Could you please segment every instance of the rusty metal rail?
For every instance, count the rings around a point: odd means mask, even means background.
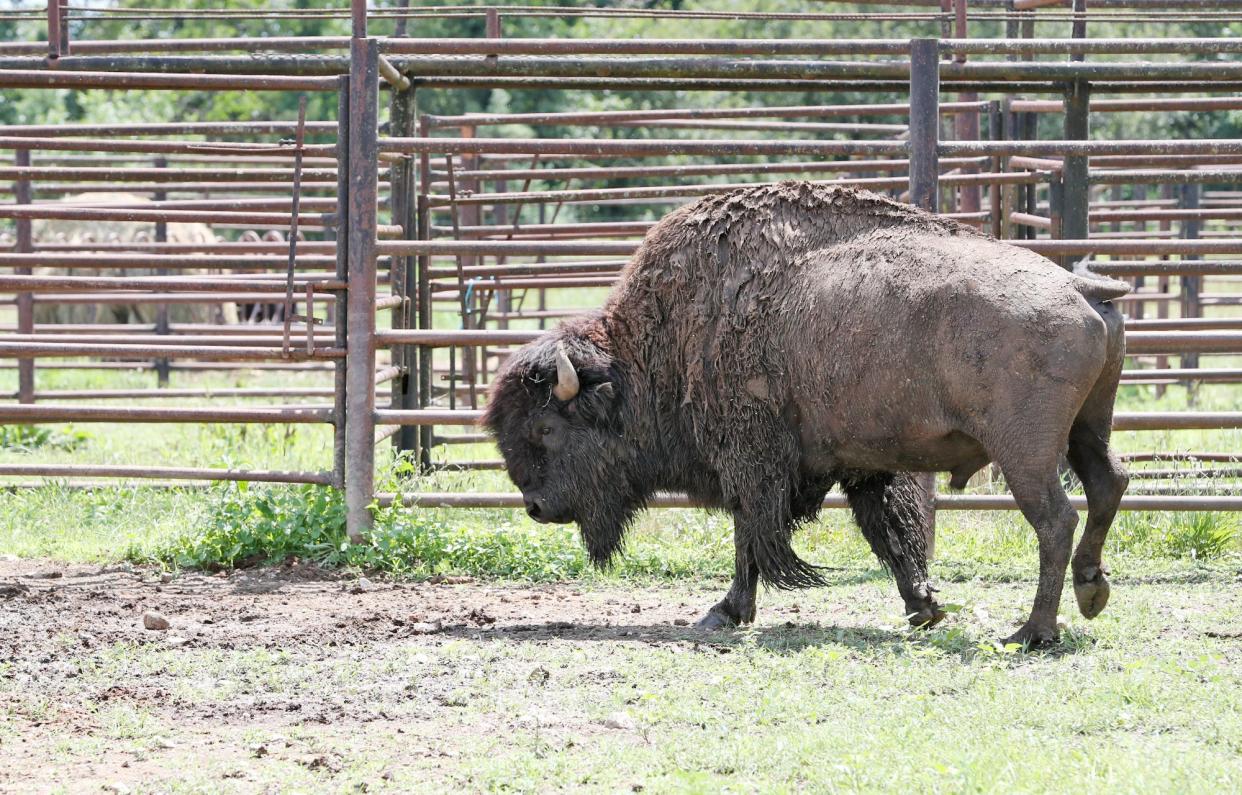
[[[49,42],[0,42],[0,87],[336,92],[337,117],[295,121],[11,126],[0,132],[0,149],[16,153],[0,179],[12,183],[12,202],[0,206],[13,238],[0,242],[0,303],[17,307],[16,321],[0,325],[0,357],[19,368],[18,404],[0,404],[0,422],[212,422],[329,424],[333,434],[331,467],[306,473],[143,467],[0,465],[0,477],[264,480],[344,488],[351,539],[363,540],[374,495],[375,445],[388,439],[426,466],[495,467],[496,462],[436,460],[437,447],[485,442],[478,433],[440,434],[435,427],[475,425],[490,378],[508,353],[575,308],[597,304],[656,216],[698,196],[790,175],[814,176],[911,200],[1066,264],[1085,255],[1102,274],[1130,279],[1127,389],[1161,389],[1242,383],[1242,371],[1220,356],[1242,355],[1242,320],[1220,314],[1242,299],[1228,283],[1242,268],[1242,140],[1099,141],[1087,134],[1090,114],[1242,109],[1242,62],[1197,56],[1242,53],[1238,37],[1086,39],[1070,14],[1056,15],[1070,38],[971,38],[968,21],[1026,19],[992,0],[984,13],[917,0],[921,13],[853,12],[863,17],[957,32],[939,39],[520,39],[503,37],[500,17],[555,14],[670,18],[637,9],[371,9],[356,0],[346,9],[267,9],[225,14],[223,18],[351,17],[351,36],[70,41],[60,16]],[[422,96],[479,86],[530,89],[857,91],[854,103],[598,111],[426,115]],[[332,373],[325,380],[223,389],[46,389],[36,382],[40,368],[225,372],[236,366],[262,373]],[[489,38],[419,39],[369,35],[367,21],[443,14],[482,15]],[[1118,431],[1237,430],[1238,412],[1118,413]],[[326,406],[49,405],[46,401],[135,401],[149,397],[172,401],[332,398]],[[275,313],[266,325],[232,327],[170,321],[170,311],[195,306]],[[1238,497],[1134,495],[1123,504],[1127,510],[1238,510]],[[136,324],[47,322],[40,313],[77,307],[159,309]],[[45,230],[68,223],[151,227],[145,239],[56,240]],[[514,494],[377,495],[383,503],[513,506]],[[1010,510],[1008,496],[938,495],[942,509]],[[108,9],[74,19],[194,16],[197,10]],[[212,240],[168,241],[172,224],[210,224]],[[1064,134],[1037,141],[1036,114],[1065,113]],[[1183,3],[1186,18],[1222,19],[1232,0],[1213,0],[1207,10]],[[827,21],[841,14],[739,15],[739,19]],[[498,137],[504,124],[543,128],[533,138]],[[935,133],[941,116],[951,119],[952,138]],[[635,135],[636,128],[669,130],[666,138]],[[380,131],[379,102],[389,103],[387,129]],[[1001,92],[1006,102],[977,99],[979,91]],[[911,92],[911,102],[892,102],[892,92]],[[105,198],[114,189],[139,200]],[[1029,99],[1052,91],[1069,99]]]

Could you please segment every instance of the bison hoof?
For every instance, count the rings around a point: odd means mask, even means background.
[[[747,624],[755,620],[755,608],[753,604],[746,606],[735,605],[733,601],[726,600],[717,602],[695,626],[702,630],[729,630],[738,625]]]
[[[1101,613],[1107,604],[1110,594],[1110,586],[1107,578],[1108,570],[1102,566],[1088,568],[1079,573],[1075,573],[1073,582],[1075,594],[1081,614],[1088,619],[1092,619]]]
[[[936,603],[911,609],[911,605],[906,607],[908,611],[907,618],[912,628],[917,629],[930,629],[943,620],[947,615]]]
[[[1028,621],[1014,634],[1002,641],[1003,645],[1017,644],[1030,650],[1053,645],[1059,641],[1059,634],[1054,623],[1050,628],[1038,625]]]
[[[713,631],[733,628],[737,626],[737,622],[731,617],[715,611],[710,611],[694,625],[698,629],[706,631]]]

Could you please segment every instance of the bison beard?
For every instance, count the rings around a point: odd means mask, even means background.
[[[1128,478],[1108,447],[1113,405],[1124,351],[1122,317],[1108,302],[1128,292],[1125,284],[1064,271],[1037,255],[987,238],[964,226],[866,192],[802,183],[781,183],[710,196],[673,212],[650,230],[601,311],[572,319],[511,355],[493,383],[483,422],[496,438],[512,481],[521,488],[531,516],[541,521],[577,521],[592,561],[602,567],[618,552],[631,519],[659,491],[686,493],[697,505],[733,513],[736,569],[733,586],[699,625],[712,628],[753,620],[757,582],[788,589],[824,584],[820,570],[799,558],[790,544],[796,526],[815,517],[827,491],[839,483],[876,557],[894,576],[912,624],[929,626],[942,618],[927,577],[925,497],[912,473],[950,471],[956,488],[987,463],[996,462],[1040,541],[1040,581],[1030,619],[1010,640],[1038,643],[1056,638],[1056,616],[1077,519],[1057,475],[1065,453],[1084,485],[1089,508],[1086,529],[1071,562],[1081,613],[1092,618],[1108,601],[1108,583],[1100,552]]]
[[[610,467],[597,467],[607,461],[604,449],[597,447],[588,459],[598,465],[594,470],[589,464],[576,467],[561,479],[569,493],[581,495],[572,501],[571,510],[590,560],[598,568],[606,568],[623,549],[625,533],[637,513],[646,507],[641,491],[624,487],[624,477]],[[598,489],[598,483],[612,481],[613,487],[605,491]]]

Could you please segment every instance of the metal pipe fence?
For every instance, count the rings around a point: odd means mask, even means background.
[[[225,12],[216,18],[349,18],[351,36],[73,41],[67,31],[89,31],[93,20],[193,17],[203,10],[71,9],[53,42],[0,42],[0,87],[336,93],[336,117],[296,121],[10,126],[0,133],[0,151],[14,151],[13,165],[0,169],[14,199],[0,208],[14,232],[0,243],[0,302],[11,296],[16,320],[0,326],[0,357],[19,368],[19,387],[0,408],[2,423],[139,422],[326,424],[333,430],[331,461],[314,473],[149,467],[0,465],[0,477],[250,480],[329,486],[345,490],[350,538],[364,540],[372,504],[516,506],[513,494],[375,494],[376,447],[385,440],[425,469],[495,469],[498,463],[466,452],[486,439],[473,430],[492,375],[508,353],[563,316],[598,304],[651,224],[666,210],[705,195],[794,175],[874,190],[917,203],[1063,263],[1086,257],[1100,273],[1132,280],[1137,289],[1127,300],[1129,352],[1123,384],[1156,389],[1242,383],[1242,370],[1217,357],[1242,355],[1242,320],[1218,311],[1242,302],[1242,293],[1224,291],[1242,263],[1242,140],[1092,140],[1088,127],[1092,114],[1226,111],[1241,108],[1242,38],[941,37],[934,39],[524,39],[499,36],[501,18],[543,16],[549,9],[497,7],[488,38],[413,38],[367,34],[368,22],[478,16],[478,8],[373,9],[354,1],[349,8]],[[634,91],[851,91],[856,101],[607,111],[427,114],[425,96],[472,88],[592,90],[604,86]],[[241,367],[260,373],[306,372],[317,381],[246,388],[47,389],[37,373],[57,368],[203,373]],[[998,11],[946,12],[929,0],[927,14],[729,14],[744,20],[870,18],[948,32],[961,20],[1002,29],[1012,17],[1000,2],[973,2]],[[1242,429],[1242,412],[1119,412],[1118,432]],[[1238,510],[1242,496],[1135,494],[1122,505],[1131,510]],[[267,325],[169,320],[176,306],[257,313]],[[46,315],[76,307],[123,307],[140,323],[86,323]],[[940,509],[1012,509],[1003,494],[937,495]],[[720,18],[707,14],[576,8],[563,14],[669,19]],[[1202,15],[1238,6],[1231,0],[1161,3]],[[1098,1],[1086,20],[1122,19],[1110,11],[1154,4]],[[1064,134],[1039,138],[1035,119],[1065,113]],[[167,240],[172,224],[206,227],[200,240]],[[245,402],[331,397],[330,404],[254,405]],[[89,227],[92,239],[56,238],[66,225]],[[150,398],[212,405],[106,405]],[[501,136],[506,124],[539,129],[537,136]],[[1066,24],[1078,18],[1040,11],[1041,24]],[[125,227],[151,228],[121,240]]]

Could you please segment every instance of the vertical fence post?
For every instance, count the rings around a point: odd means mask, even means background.
[[[408,155],[392,168],[390,181],[393,200],[393,222],[402,226],[404,239],[411,240],[420,237],[420,204],[418,198],[418,186],[421,174],[412,155]],[[423,350],[411,345],[393,345],[393,364],[401,367],[401,372],[394,382],[393,399],[396,408],[406,410],[421,408],[419,401],[419,370]],[[403,296],[403,303],[393,317],[394,327],[413,328],[418,324],[417,300],[419,295],[417,258],[413,256],[402,257],[399,285],[394,279],[393,290]],[[405,90],[393,89],[393,99],[390,117],[390,128],[393,136],[410,137],[416,135],[418,121],[417,88],[412,84]],[[410,452],[416,460],[421,456],[421,434],[418,426],[402,426],[392,440],[397,453]],[[398,18],[394,31],[394,38],[405,38],[407,18],[403,15]],[[400,0],[399,9],[408,9],[410,0]]]
[[[960,141],[978,141],[980,137],[980,111],[972,110],[954,115],[954,137]],[[957,211],[963,213],[978,213],[981,208],[981,187],[977,185],[962,185],[957,192]],[[954,30],[955,38],[964,39],[969,37],[967,14],[967,0],[954,0],[955,23]],[[958,99],[963,102],[974,102],[978,100],[978,94],[974,92],[963,92],[958,95]],[[962,165],[961,174],[976,174],[980,170],[972,165]],[[967,59],[966,53],[956,53],[953,61],[957,63],[965,63]]]
[[[47,0],[48,58],[57,59],[63,55],[68,55],[67,6],[67,0]]]
[[[1033,112],[1024,112],[1019,114],[1019,134],[1015,137],[1020,140],[1038,140],[1038,123],[1040,114]],[[1039,183],[1031,183],[1024,186],[1025,190],[1020,195],[1020,206],[1024,212],[1030,215],[1037,215]],[[1021,228],[1025,230],[1025,238],[1032,239],[1037,238],[1037,231],[1035,227],[1024,224]]]
[[[997,239],[1001,239],[1007,218],[1005,198],[1009,192],[1002,185],[991,184],[988,191],[989,205],[990,234]],[[998,142],[1003,140],[1005,114],[999,101],[993,100],[988,102],[988,130],[990,140]],[[999,174],[1008,171],[1008,157],[997,155],[992,158],[991,167],[994,172]]]
[[[1074,39],[1087,39],[1087,0],[1072,0],[1072,14],[1071,37]],[[1085,61],[1085,55],[1081,53],[1073,53],[1070,58],[1073,61]]]
[[[419,329],[430,330],[433,325],[433,303],[431,293],[430,275],[431,257],[426,253],[417,256],[417,324]],[[430,153],[423,152],[419,160],[419,191],[417,199],[417,216],[416,231],[419,240],[431,240],[429,193],[431,185]],[[434,370],[434,349],[428,346],[420,346],[418,358],[418,407],[424,409],[431,407]],[[431,452],[434,440],[434,426],[425,425],[418,428],[420,469],[425,472],[431,470]],[[420,137],[429,137],[430,126],[425,116],[419,120],[418,129]]]
[[[59,0],[60,36],[60,55],[67,55],[71,54],[70,43],[69,20],[69,0]]]
[[[156,310],[155,331],[157,335],[170,335],[170,312],[168,304],[158,304]],[[157,375],[157,386],[162,388],[169,386],[171,365],[169,358],[160,358],[155,360],[154,364]],[[168,239],[167,222],[160,221],[155,223],[154,230],[155,243],[166,243]],[[158,202],[166,200],[167,192],[161,189],[154,193],[154,200]],[[167,168],[167,158],[159,157],[154,160],[155,168]],[[166,269],[158,269],[157,274],[163,276],[170,272]]]
[[[938,207],[939,81],[939,40],[932,38],[911,40],[910,71],[910,151],[909,184],[911,203],[935,213]]]
[[[1203,314],[1200,299],[1201,277],[1193,275],[1181,276],[1181,317],[1186,318],[1199,317]],[[1179,208],[1189,210],[1196,210],[1200,208],[1201,188],[1199,184],[1186,184],[1181,186]],[[1188,240],[1200,239],[1201,234],[1201,221],[1197,217],[1183,220],[1181,227],[1181,238]],[[1181,368],[1194,369],[1199,367],[1199,353],[1186,353],[1181,356]],[[1190,379],[1186,383],[1189,394],[1193,397],[1196,382]],[[1196,260],[1201,258],[1197,255],[1183,255],[1182,260]]]
[[[349,272],[349,182],[350,76],[345,75],[338,77],[338,97],[336,143],[335,147],[337,175],[337,209],[335,230],[336,254],[336,278],[347,282]],[[347,481],[346,464],[347,455],[346,432],[348,422],[347,399],[347,363],[340,359],[334,361],[333,482],[336,488],[343,490]],[[334,344],[339,348],[347,348],[348,294],[339,291],[334,294],[333,309]]]
[[[349,218],[348,241],[347,383],[346,484],[347,530],[352,541],[362,541],[372,524],[370,505],[374,498],[375,320],[378,139],[378,40],[355,37],[351,42],[348,187]]]
[[[29,404],[35,402],[35,358],[19,358],[18,363],[18,403]],[[34,334],[34,308],[33,294],[29,292],[19,292],[17,297],[18,333],[25,335]],[[15,220],[16,240],[16,252],[20,254],[33,254],[32,220],[28,218],[20,218]],[[28,178],[18,176],[14,186],[15,200],[17,204],[29,204],[32,200],[31,184]],[[19,168],[26,168],[31,165],[30,150],[18,149],[15,155],[15,165]],[[18,275],[31,275],[33,270],[29,267],[15,269]]]
[[[408,155],[389,165],[389,175],[392,224],[402,227],[402,239],[411,239],[414,232],[412,192],[412,159]],[[403,302],[391,311],[391,324],[393,329],[408,328],[409,308],[412,298],[407,288],[408,283],[407,274],[411,266],[411,257],[403,255],[392,255],[389,267],[390,283],[393,294],[403,298]],[[394,85],[391,91],[389,122],[391,135],[403,137],[412,137],[413,101],[413,87],[402,90]],[[401,371],[391,382],[390,394],[393,407],[403,408],[405,395],[408,390],[409,374],[413,360],[413,350],[410,346],[394,344],[391,348],[392,364]],[[404,426],[392,437],[392,446],[399,452],[405,449],[406,434]]]
[[[403,410],[420,409],[418,376],[423,352],[416,346],[410,345],[405,347],[401,380],[401,400],[399,408]],[[416,256],[407,259],[404,275],[404,291],[405,297],[404,320],[406,328],[416,328],[418,324],[419,276]],[[421,221],[417,193],[418,171],[412,159],[409,165],[410,180],[409,193],[406,204],[408,239],[418,239]],[[421,457],[421,430],[416,426],[403,425],[398,435],[398,450],[410,452],[413,461]],[[411,123],[416,117],[416,88],[410,87]]]
[[[1156,186],[1156,195],[1160,198],[1168,200],[1174,199],[1179,187],[1171,184],[1166,184],[1162,186]],[[1168,275],[1161,275],[1156,280],[1156,292],[1162,296],[1168,294],[1171,289],[1171,283]],[[1159,319],[1168,319],[1170,311],[1170,302],[1166,300],[1158,300],[1155,306],[1156,314]],[[1167,369],[1169,365],[1169,356],[1157,356],[1156,363],[1157,369]],[[1173,228],[1171,220],[1165,219],[1160,222],[1157,228],[1162,232],[1169,232]],[[1157,384],[1155,388],[1155,394],[1157,398],[1163,397],[1166,391],[1166,384]],[[1143,306],[1143,301],[1135,301],[1136,306]],[[1169,256],[1164,256],[1162,260],[1168,260]]]
[[[1072,240],[1086,240],[1089,236],[1089,183],[1088,178],[1089,160],[1086,155],[1066,155],[1063,160],[1062,179],[1061,238]],[[1068,86],[1065,98],[1065,140],[1089,140],[1089,105],[1090,85],[1084,81],[1075,81]],[[1074,256],[1067,255],[1060,258],[1061,267],[1069,268],[1073,266]]]
[[[939,40],[934,39],[913,39],[910,43],[910,145],[909,188],[912,203],[933,212],[938,210],[939,185],[938,178],[939,111]],[[917,478],[926,495],[925,510],[929,519],[924,528],[926,551],[929,560],[935,551],[935,501],[936,481],[934,473],[920,473]]]

